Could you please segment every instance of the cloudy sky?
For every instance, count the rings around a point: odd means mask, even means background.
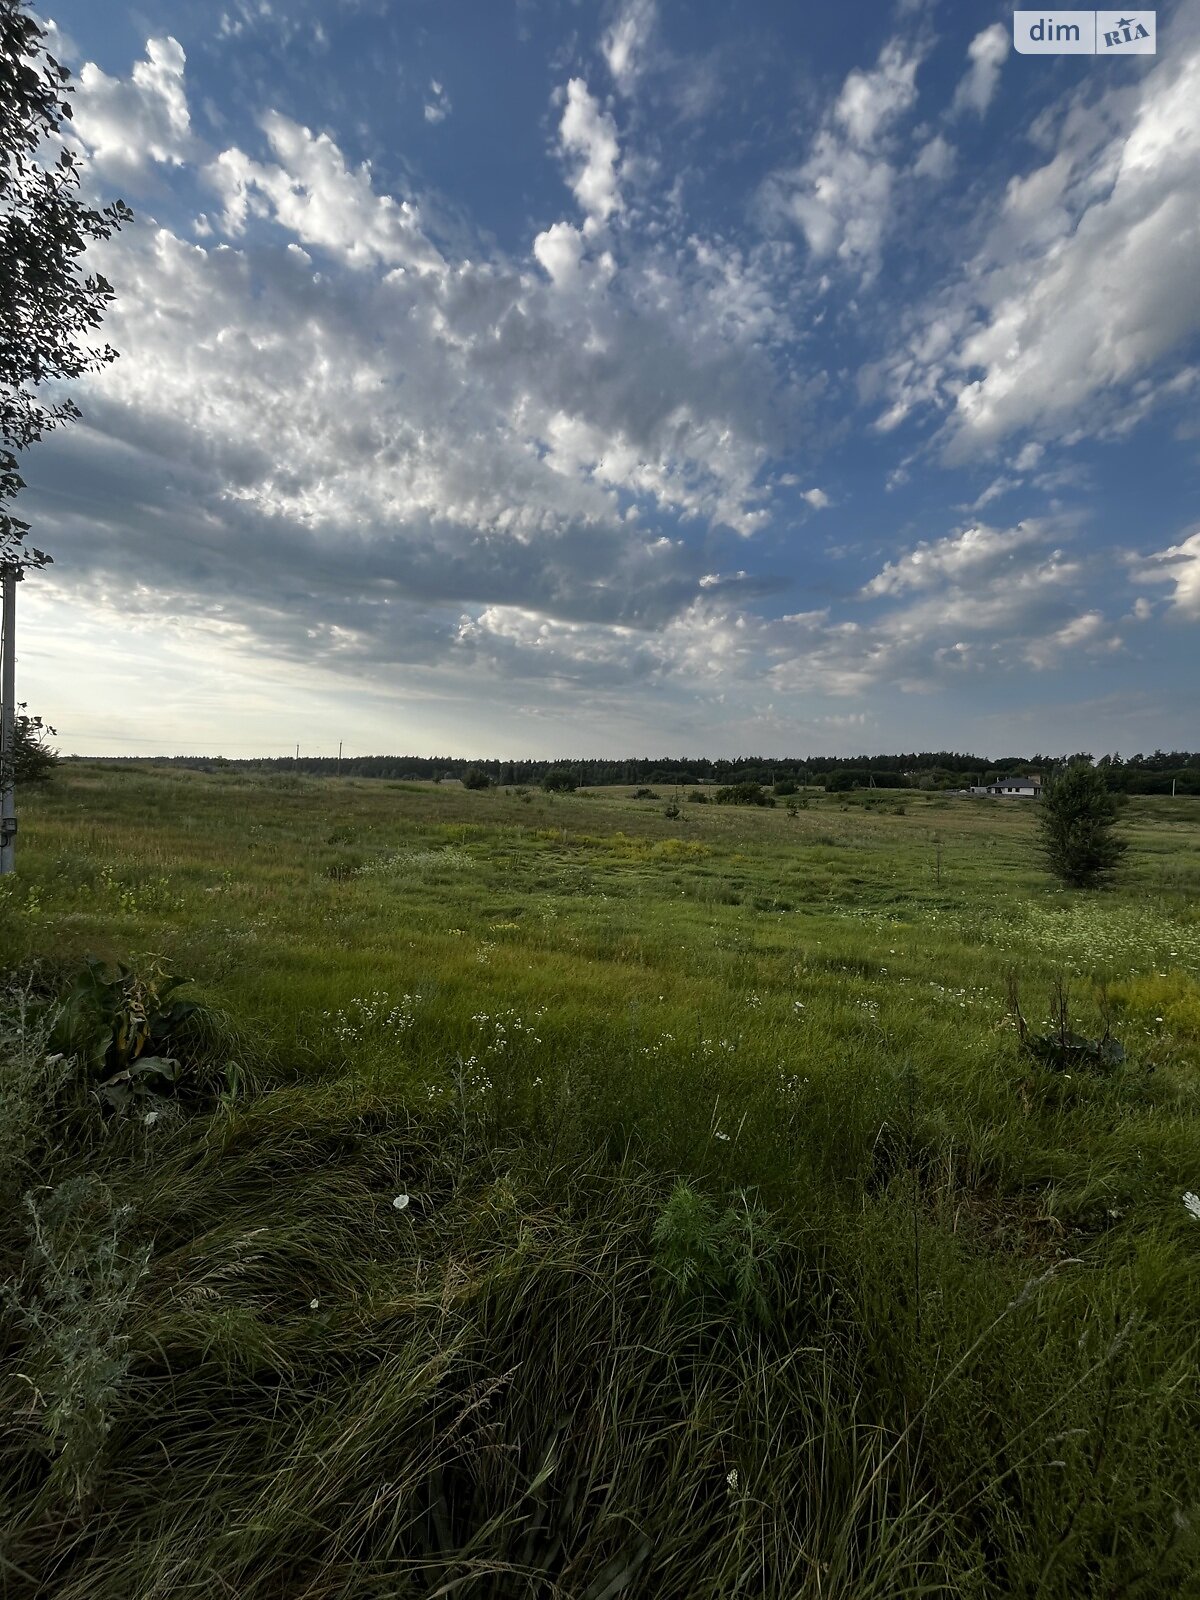
[[[953,747],[989,753],[1200,746],[1200,4],[1159,8],[1158,55],[1117,59],[1013,55],[1010,12],[960,0],[800,5],[786,0],[204,0],[65,0],[52,9],[54,48],[77,78],[75,129],[93,192],[127,199],[137,219],[97,257],[119,293],[105,331],[122,358],[81,387],[85,421],[30,452],[25,515],[57,563],[21,589],[21,694],[78,753],[358,751],[510,755],[843,752]]]

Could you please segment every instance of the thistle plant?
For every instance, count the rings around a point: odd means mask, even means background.
[[[75,1506],[87,1498],[111,1423],[114,1403],[129,1366],[129,1341],[124,1329],[134,1295],[147,1269],[149,1248],[131,1248],[126,1241],[132,1209],[115,1203],[109,1189],[97,1178],[78,1175],[51,1189],[25,1195],[28,1247],[24,1279],[3,1289],[4,1304],[26,1336],[23,1366],[46,1443],[54,1459],[51,1482]]]

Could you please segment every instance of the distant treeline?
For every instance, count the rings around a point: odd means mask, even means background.
[[[689,757],[569,760],[473,760],[464,758],[403,756],[289,757],[242,760],[196,756],[151,758],[190,767],[418,781],[458,779],[478,787],[490,784],[560,788],[612,785],[775,784],[791,782],[838,791],[860,788],[956,789],[995,782],[1011,774],[1048,773],[1070,757],[1040,755],[994,759],[957,752],[941,751],[853,757],[765,758],[716,759]],[[1103,755],[1096,761],[1112,790],[1134,794],[1171,794],[1200,794],[1200,753],[1156,750],[1152,755]]]

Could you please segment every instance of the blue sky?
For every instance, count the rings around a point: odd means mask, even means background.
[[[954,747],[990,753],[1195,746],[1200,586],[1200,6],[1159,9],[1157,55],[1116,59],[1014,55],[1011,11],[931,0],[844,4],[406,0],[146,0],[136,5],[71,0],[51,10],[55,48],[77,77],[75,132],[92,193],[127,198],[136,220],[96,255],[118,294],[105,331],[122,358],[81,386],[85,422],[31,452],[26,514],[57,563],[22,592],[21,692],[75,751],[405,751],[448,754],[795,753]]]

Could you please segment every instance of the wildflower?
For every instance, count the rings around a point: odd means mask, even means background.
[[[727,1133],[719,1131],[715,1134],[716,1139],[725,1142],[729,1141],[730,1137]]]
[[[1200,1196],[1193,1192],[1189,1191],[1183,1194],[1183,1202],[1186,1209],[1193,1219],[1200,1221]]]
[[[398,1210],[403,1210],[408,1207],[410,1200],[410,1196],[406,1193],[400,1193],[395,1196],[392,1203],[394,1208]]]
[[[315,1298],[310,1301],[310,1310],[316,1310],[319,1306],[319,1300]]]
[[[731,1493],[737,1493],[739,1486],[739,1470],[735,1467],[730,1470],[726,1476],[727,1485]]]

